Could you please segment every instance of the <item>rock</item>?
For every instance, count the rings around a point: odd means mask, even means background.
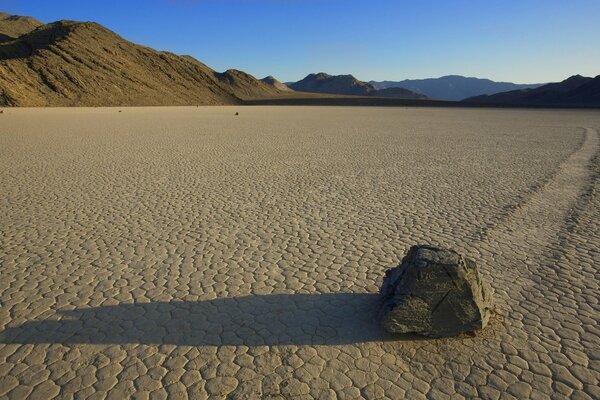
[[[418,245],[411,248],[398,267],[387,270],[380,292],[382,296],[381,303],[381,316],[384,329],[394,333],[415,333],[432,337],[440,337],[451,336],[484,328],[488,322],[493,304],[491,288],[481,277],[475,262],[453,251],[428,245]]]

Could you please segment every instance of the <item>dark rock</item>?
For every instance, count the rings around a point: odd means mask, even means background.
[[[493,304],[491,288],[482,279],[475,262],[451,250],[425,245],[418,245],[411,248],[398,267],[387,270],[380,292],[382,296],[381,314],[384,330],[395,333],[415,333],[432,337],[440,337],[451,336],[484,328],[488,322]]]

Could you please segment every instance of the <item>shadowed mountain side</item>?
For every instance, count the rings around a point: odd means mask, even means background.
[[[299,92],[305,92],[344,95],[362,96],[385,97],[404,99],[428,99],[424,95],[402,88],[396,88],[380,90],[375,89],[371,84],[361,81],[350,75],[339,75],[333,76],[322,72],[315,74],[310,74],[300,81],[287,85],[292,89]]]
[[[0,343],[65,343],[114,344],[138,343],[145,344],[168,344],[202,346],[239,345],[334,345],[372,341],[422,339],[413,335],[391,335],[384,332],[378,322],[379,294],[340,293],[336,294],[283,294],[229,298],[192,302],[178,301],[130,304],[82,309],[60,312],[55,319],[28,322],[20,326],[8,327],[0,333]]]
[[[402,88],[398,87],[391,87],[393,88],[388,88],[377,90],[372,93],[372,96],[379,97],[384,97],[404,99],[428,99],[428,97],[419,93],[414,92],[407,89]]]
[[[565,109],[584,108],[595,109],[600,107],[596,105],[563,104],[557,105],[535,104],[491,103],[487,103],[444,101],[426,99],[420,100],[377,97],[332,95],[313,93],[304,93],[296,92],[291,95],[285,96],[245,99],[242,104],[246,106],[270,105],[285,106],[362,106],[385,107],[448,107],[471,108],[514,108],[537,109],[549,108],[554,109]]]
[[[464,100],[465,103],[474,103],[494,105],[502,105],[506,104],[519,105],[560,106],[593,107],[600,107],[600,75],[593,78],[574,75],[561,82],[547,84],[536,88],[510,91],[487,96],[480,96],[474,97]]]
[[[297,92],[292,96],[267,98],[249,99],[244,101],[243,105],[274,105],[297,106],[366,106],[389,107],[420,107],[424,106],[441,107],[479,107],[479,105],[474,105],[455,102],[449,102],[430,100],[426,100],[404,99],[380,97],[331,95],[314,93],[307,93],[301,94]]]
[[[424,94],[430,98],[440,100],[456,101],[478,95],[491,94],[513,90],[538,87],[543,84],[517,84],[509,82],[496,82],[488,79],[484,79],[454,75],[449,75],[436,78],[396,81],[370,81],[369,83],[377,89],[393,88],[397,87]]]
[[[375,89],[370,85],[357,79],[351,75],[340,75],[334,76],[321,72],[322,73],[310,74],[303,79],[288,86],[294,90],[303,92],[324,93],[333,94],[366,96],[370,95]]]

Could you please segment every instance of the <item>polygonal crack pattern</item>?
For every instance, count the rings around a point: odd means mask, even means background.
[[[378,398],[600,398],[598,275],[600,236],[600,214],[598,141],[599,115],[593,111],[327,107],[247,107],[235,118],[230,107],[186,108],[60,109],[7,109],[0,120],[0,398],[78,399],[167,398],[312,398],[329,399]],[[427,243],[452,248],[474,259],[495,290],[496,313],[487,328],[476,335],[436,340],[384,334],[377,324],[378,290],[385,270],[398,264],[409,245]]]

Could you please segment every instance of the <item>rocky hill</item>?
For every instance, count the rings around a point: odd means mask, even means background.
[[[280,90],[243,72],[234,70],[218,73],[192,57],[158,51],[132,43],[100,25],[92,22],[60,21],[44,25],[32,19],[10,16],[3,19],[0,25],[0,35],[9,38],[0,42],[0,105],[21,106],[63,106],[172,105],[236,104],[247,98],[273,97],[279,94]]]
[[[488,94],[493,94],[513,90],[538,87],[542,84],[517,84],[509,82],[498,82],[487,79],[459,76],[461,75],[450,75],[437,78],[395,81],[369,81],[376,89],[381,89],[399,87],[423,94],[433,99],[455,101],[462,100],[474,96]]]
[[[465,102],[472,103],[500,105],[522,105],[545,106],[583,106],[600,107],[600,75],[594,78],[575,75],[561,82],[547,84],[537,88],[511,91],[496,94],[488,96],[479,96],[466,99]]]
[[[323,93],[343,95],[368,96],[381,97],[391,97],[405,99],[423,99],[427,97],[406,89],[398,90],[386,90],[380,91],[368,83],[361,81],[350,75],[338,75],[334,76],[322,72],[307,75],[304,79],[294,83],[288,84],[290,88],[296,91],[318,93]]]
[[[7,14],[7,13],[0,12],[0,42],[11,40],[17,38],[23,34],[27,33],[39,26],[43,25],[43,23],[33,18]]]
[[[303,79],[290,85],[291,89],[304,92],[323,93],[349,95],[355,95],[368,96],[375,90],[372,86],[364,82],[358,80],[351,75],[340,75],[334,76],[322,72],[318,73],[313,73],[308,75]]]
[[[273,76],[268,76],[260,80],[263,82],[274,87],[275,88],[283,92],[290,92],[292,91],[288,86],[274,78]]]

